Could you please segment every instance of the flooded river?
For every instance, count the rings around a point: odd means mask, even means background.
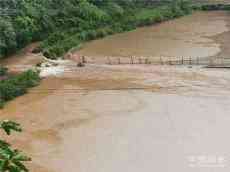
[[[110,56],[127,57],[133,56],[140,57],[160,57],[158,56],[167,57],[205,57],[218,55],[221,50],[221,46],[215,37],[215,36],[228,31],[229,19],[229,15],[225,13],[221,12],[215,12],[213,13],[196,13],[190,16],[185,17],[153,26],[145,27],[132,31],[111,36],[101,40],[97,40],[89,43],[85,45],[83,49],[78,52],[79,54],[91,57],[112,57]]]
[[[230,70],[206,69],[197,67],[189,68],[182,66],[124,65],[120,66],[98,65],[88,65],[84,68],[77,68],[70,65],[65,67],[65,72],[57,76],[51,76],[43,79],[41,85],[35,88],[31,89],[29,93],[10,102],[0,111],[1,119],[13,119],[23,124],[24,132],[10,139],[18,147],[24,150],[33,158],[33,162],[28,164],[32,172],[113,172],[121,171],[129,172],[152,171],[169,172],[173,171],[182,172],[195,172],[199,171],[206,172],[226,172],[230,170],[230,154],[229,150],[230,140],[226,134],[230,129],[229,125],[230,121]],[[153,26],[141,28],[127,33],[119,34],[88,43],[78,53],[83,55],[96,57],[107,56],[185,56],[200,57],[227,56],[230,38],[229,27],[230,14],[226,12],[208,12],[206,13],[198,13],[178,19]],[[32,63],[36,57],[27,53],[26,58]],[[14,65],[13,60],[3,62],[9,66]],[[22,64],[26,64],[26,60],[22,60]]]

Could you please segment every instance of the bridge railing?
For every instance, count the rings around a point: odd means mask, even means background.
[[[222,57],[214,58],[194,57],[136,57],[132,56],[128,57],[92,57],[82,56],[81,59],[82,62],[92,64],[99,64],[118,65],[127,65],[127,64],[131,65],[138,64],[167,65],[194,65],[213,66],[230,66],[230,58],[220,58]]]

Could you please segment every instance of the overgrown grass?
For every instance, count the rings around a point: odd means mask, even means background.
[[[7,79],[0,81],[0,108],[2,108],[4,104],[8,101],[12,100],[14,98],[24,94],[27,92],[28,88],[36,86],[39,82],[40,80],[38,72],[36,72],[32,70],[29,70],[25,72],[17,75],[16,76],[12,76]]]

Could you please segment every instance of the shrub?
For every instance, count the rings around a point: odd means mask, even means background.
[[[2,76],[6,75],[8,69],[4,67],[1,67],[0,65],[0,76]]]
[[[16,149],[13,149],[11,145],[4,140],[0,139],[0,171],[3,172],[28,172],[28,170],[24,164],[24,162],[29,161],[32,159],[26,156],[20,151]],[[10,135],[12,131],[21,132],[22,130],[19,124],[12,121],[6,120],[2,120],[4,121],[0,121],[0,129],[1,129],[8,135]]]
[[[0,109],[3,108],[3,107],[5,103],[1,98],[0,100]]]
[[[104,29],[98,29],[97,32],[97,38],[102,38],[108,35],[108,32]]]
[[[7,101],[12,100],[12,99],[25,93],[26,93],[27,89],[29,88],[37,85],[40,79],[38,73],[34,71],[30,70],[16,76],[13,76],[5,80],[0,81],[0,102],[1,106]]]

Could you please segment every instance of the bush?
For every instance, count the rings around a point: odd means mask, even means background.
[[[12,99],[25,93],[26,93],[27,89],[31,87],[36,86],[40,80],[38,73],[34,71],[30,70],[16,76],[13,76],[5,80],[0,81],[0,105],[3,106],[3,104],[7,101],[12,100]]]
[[[1,98],[0,100],[0,109],[3,108],[3,107],[5,103]]]
[[[2,76],[6,75],[8,69],[4,67],[1,67],[0,65],[0,76]]]
[[[14,148],[9,143],[2,139],[0,139],[0,168],[1,172],[28,172],[28,170],[24,163],[27,161],[31,161],[31,158],[25,155],[20,151],[16,149],[12,149]],[[6,120],[2,120],[4,121],[0,121],[0,129],[4,131],[7,135],[11,135],[12,131],[21,132],[22,130],[20,124],[16,123],[12,121]]]
[[[206,5],[201,5],[201,10],[208,11],[213,11],[216,10],[214,11],[219,10],[228,10],[226,11],[230,10],[230,5],[228,4],[208,4]]]

